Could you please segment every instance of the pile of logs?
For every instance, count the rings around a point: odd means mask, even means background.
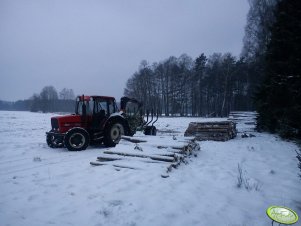
[[[218,141],[226,141],[232,139],[237,135],[236,125],[237,124],[231,121],[217,121],[215,122],[191,122],[185,132],[184,136],[194,136],[196,140],[201,141],[209,140]]]
[[[142,169],[146,164],[153,163],[160,164],[164,164],[165,168],[165,172],[160,176],[164,177],[168,177],[168,173],[172,171],[172,169],[176,168],[182,163],[187,163],[186,158],[192,155],[196,156],[195,151],[200,151],[200,146],[194,139],[176,140],[170,143],[170,136],[167,140],[169,144],[163,144],[157,145],[148,141],[147,137],[141,139],[130,137],[122,136],[122,140],[133,143],[138,144],[141,149],[134,148],[134,150],[130,150],[124,151],[112,149],[103,151],[103,153],[99,155],[95,161],[90,162],[91,165],[96,166],[112,165],[113,167],[118,168],[137,169],[135,170]],[[147,149],[151,147],[152,151],[145,151],[142,149]],[[145,164],[137,164],[137,162],[142,162]]]

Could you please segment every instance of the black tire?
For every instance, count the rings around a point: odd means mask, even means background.
[[[47,145],[52,148],[62,148],[64,145],[63,138],[61,137],[57,137],[51,134],[47,134],[46,139]]]
[[[144,130],[144,134],[147,135],[151,135],[156,136],[157,131],[155,126],[147,126]]]
[[[157,132],[157,130],[155,126],[152,126],[151,136],[152,134],[152,136],[156,136]]]
[[[80,151],[85,150],[88,146],[90,142],[90,137],[87,131],[81,128],[74,128],[70,130],[69,130],[66,135],[64,139],[64,143],[66,147],[69,151]]]
[[[151,131],[150,129],[152,128],[150,126],[146,126],[144,130],[144,134],[146,135],[150,135]]]
[[[118,122],[114,122],[114,123],[108,125],[108,126],[105,130],[104,145],[108,147],[115,147],[119,142],[121,138],[121,137],[124,133],[124,127],[122,123]]]

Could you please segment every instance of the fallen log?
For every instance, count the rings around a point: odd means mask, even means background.
[[[117,164],[110,164],[99,162],[91,162],[89,163],[93,166],[100,166],[109,165],[119,168],[124,168],[136,170],[141,170],[140,168],[129,166]]]
[[[109,156],[98,156],[97,159],[99,161],[111,161],[122,160],[124,159],[120,158],[113,156],[115,157]]]
[[[146,140],[138,139],[131,137],[125,136],[121,136],[121,139],[134,143],[139,143],[148,142]]]
[[[147,154],[139,152],[121,152],[106,150],[101,155],[97,157],[96,161],[89,163],[93,166],[97,166],[110,165],[116,168],[141,169],[135,166],[144,166],[139,162],[152,163],[157,163],[160,168],[162,167],[166,169],[162,177],[166,178],[171,171],[176,168],[182,163],[186,164],[188,163],[187,159],[189,155],[193,154],[194,151],[200,150],[199,143],[194,140],[196,139],[187,139],[184,144],[177,145],[177,143],[173,143],[173,146],[166,145],[162,146],[156,145],[154,150],[151,154]],[[158,150],[160,149],[166,148],[166,150]],[[150,166],[145,164],[148,168]],[[193,155],[196,156],[196,154]]]
[[[133,157],[144,158],[149,158],[153,160],[163,161],[167,162],[171,162],[175,161],[175,158],[173,157],[160,156],[154,155],[137,154],[131,153],[121,152],[105,151],[102,153],[107,154],[113,154],[117,155]]]
[[[112,154],[107,154],[103,153],[105,154],[98,156],[96,161],[102,162],[119,161],[123,160],[128,161],[132,161],[134,157],[130,156],[124,156]],[[136,161],[139,161],[147,163],[166,163],[161,161],[155,160],[154,160],[146,158],[137,158]]]

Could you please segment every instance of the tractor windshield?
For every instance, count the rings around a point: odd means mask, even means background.
[[[117,112],[118,110],[114,98],[105,97],[99,96],[78,96],[76,99],[76,106],[75,113],[78,115],[93,115],[101,113],[107,116],[109,116],[113,113]]]

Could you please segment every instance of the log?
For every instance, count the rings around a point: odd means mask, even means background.
[[[202,140],[226,141],[235,137],[237,133],[236,129],[236,125],[234,122],[230,121],[222,121],[218,122],[191,122],[185,132],[184,136],[195,136],[196,139],[201,141]]]
[[[124,159],[116,157],[108,156],[98,156],[97,159],[99,161],[111,161],[122,160]]]
[[[181,150],[186,146],[163,146],[159,145],[161,146],[155,146],[159,149],[165,149],[169,148],[177,150]]]
[[[133,157],[144,158],[149,158],[153,160],[163,161],[168,162],[172,162],[176,159],[174,157],[170,157],[160,156],[152,155],[138,154],[122,152],[105,151],[104,150],[104,154],[113,154],[117,155]]]
[[[146,140],[138,139],[131,137],[125,136],[121,136],[121,139],[134,143],[139,143],[148,142]]]
[[[93,166],[98,166],[111,165],[118,168],[124,168],[136,170],[140,170],[140,168],[123,165],[117,164],[110,164],[98,162],[91,162],[89,163]]]
[[[119,155],[119,156],[115,154],[109,154],[103,153],[105,154],[97,157],[97,161],[110,161],[127,160],[132,160],[130,159],[134,156],[123,156]],[[166,157],[176,158],[174,153],[169,153],[165,154],[158,154],[158,157],[162,156],[163,158]],[[153,160],[145,160],[148,158],[141,158],[141,161],[139,158],[139,161],[155,163],[157,162],[161,162],[163,161]]]
[[[96,161],[89,163],[93,166],[98,166],[109,165],[113,166],[117,168],[140,169],[141,168],[133,167],[126,164],[132,164],[136,161],[140,161],[148,163],[155,163],[166,164],[166,174],[162,174],[164,178],[168,177],[168,173],[179,166],[179,165],[183,163],[187,163],[186,157],[196,151],[200,150],[199,143],[195,142],[195,139],[189,139],[189,143],[185,142],[186,145],[174,146],[177,149],[173,149],[169,146],[166,146],[167,150],[161,153],[158,151],[155,153],[150,154],[152,155],[137,153],[120,152],[105,150],[102,155],[98,157]],[[132,158],[136,156],[138,158]],[[124,166],[123,163],[126,163]],[[166,148],[165,147],[160,148]]]

